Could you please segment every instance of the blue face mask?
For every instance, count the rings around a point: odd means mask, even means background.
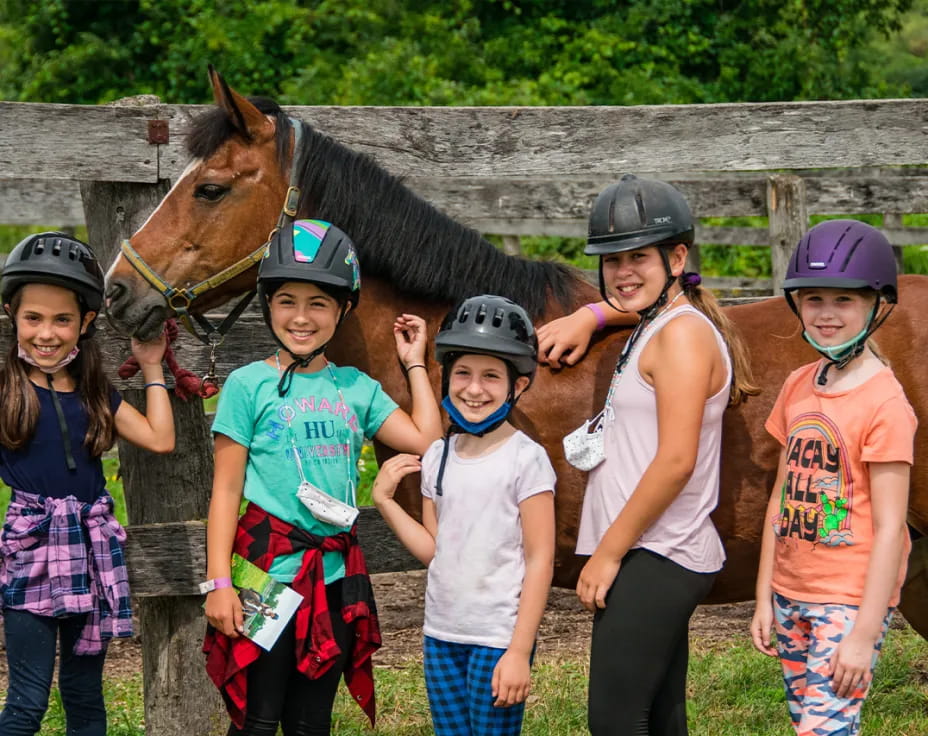
[[[512,405],[510,401],[506,401],[496,410],[483,420],[477,423],[470,422],[463,417],[459,411],[454,405],[447,395],[442,401],[441,405],[446,411],[454,424],[458,426],[467,433],[479,436],[487,431],[497,425],[501,424],[508,416],[512,409]]]

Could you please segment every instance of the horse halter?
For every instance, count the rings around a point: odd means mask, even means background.
[[[203,315],[189,311],[195,299],[258,265],[264,256],[268,243],[275,233],[289,220],[295,219],[301,196],[301,190],[298,183],[303,152],[302,145],[302,125],[298,120],[288,118],[294,133],[293,153],[291,159],[289,186],[276,225],[262,245],[240,260],[206,279],[190,287],[174,287],[163,278],[139,255],[126,238],[120,244],[121,253],[145,281],[165,298],[168,306],[180,319],[186,329],[202,343],[210,347],[209,368],[200,385],[212,384],[218,388],[218,378],[215,373],[216,360],[215,351],[223,341],[226,334],[254,297],[257,291],[251,288],[217,326]],[[201,332],[197,331],[194,321],[200,326]]]

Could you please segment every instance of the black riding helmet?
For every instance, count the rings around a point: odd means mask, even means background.
[[[506,298],[494,295],[482,295],[466,299],[448,313],[435,338],[435,357],[443,366],[443,395],[447,395],[447,377],[449,365],[456,355],[464,353],[488,355],[499,358],[511,365],[517,376],[527,376],[530,380],[534,377],[537,366],[537,339],[531,319],[521,306]]]
[[[356,251],[352,240],[338,227],[322,220],[299,220],[286,224],[273,234],[258,270],[257,290],[264,319],[267,325],[271,327],[269,300],[284,282],[305,282],[315,284],[325,292],[343,301],[338,325],[347,313],[346,305],[356,306],[360,296],[360,271]],[[293,371],[298,367],[304,367],[325,350],[326,345],[322,345],[307,356],[290,353],[294,361],[281,378],[279,390],[282,397],[288,390]],[[275,333],[274,340],[286,349]]]
[[[43,232],[28,236],[15,246],[5,261],[0,282],[0,294],[3,304],[9,304],[18,288],[30,283],[41,283],[63,287],[76,293],[82,315],[89,311],[99,314],[102,306],[104,289],[104,273],[91,248],[80,240],[60,232]],[[91,337],[96,327],[91,323],[81,338]]]
[[[584,254],[600,256],[599,273],[600,292],[604,300],[612,305],[605,288],[602,267],[602,256],[651,246],[674,245],[681,243],[689,247],[694,243],[695,224],[690,208],[682,194],[673,186],[663,181],[641,178],[626,173],[619,181],[609,186],[598,195],[591,210],[588,240]],[[668,278],[665,288],[654,306],[661,307],[666,300],[666,293],[674,278],[671,272],[666,250],[659,248]]]
[[[533,380],[537,365],[537,339],[531,319],[521,306],[501,296],[482,295],[466,299],[448,313],[435,338],[435,356],[442,366],[442,396],[448,397],[451,365],[457,357],[464,354],[480,354],[499,358],[509,366],[509,396],[510,412],[517,399],[515,395],[515,380],[521,375]],[[444,440],[436,483],[436,495],[443,495],[442,481],[450,445],[449,438],[453,432],[465,431],[453,419]],[[508,413],[474,434],[483,435],[499,427],[508,417]]]

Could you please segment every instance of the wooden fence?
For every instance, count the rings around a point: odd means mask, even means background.
[[[767,233],[702,231],[702,241],[769,243],[776,281],[782,275],[785,256],[808,224],[808,213],[928,213],[928,179],[921,170],[887,169],[928,165],[928,99],[887,101],[590,108],[366,108],[292,107],[287,111],[355,149],[365,151],[451,215],[482,231],[511,235],[582,235],[590,202],[601,188],[624,172],[656,172],[678,184],[699,216],[767,215]],[[116,256],[116,244],[143,223],[183,166],[182,136],[200,107],[129,103],[110,106],[79,106],[0,102],[0,221],[71,225],[85,221],[91,241],[105,262]],[[224,719],[214,691],[204,678],[199,646],[203,630],[202,601],[194,586],[204,575],[204,526],[212,471],[209,432],[200,402],[174,402],[179,450],[159,458],[122,443],[119,448],[130,522],[128,552],[130,575],[141,616],[147,733],[165,736],[224,732]],[[230,333],[229,343],[248,348],[220,353],[221,374],[271,350],[265,329],[247,318]],[[365,513],[361,537],[374,570],[407,569],[411,559],[396,556],[391,536]],[[180,362],[202,374],[206,368],[206,349],[184,335],[176,346]],[[101,338],[111,370],[129,353],[125,341],[108,333],[102,325]],[[924,233],[890,229],[895,243],[924,242]],[[124,384],[126,399],[138,405],[144,400],[137,381]],[[818,169],[847,169],[838,177]]]

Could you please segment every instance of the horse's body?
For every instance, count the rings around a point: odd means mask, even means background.
[[[327,352],[335,362],[357,366],[380,381],[389,394],[408,407],[406,383],[394,355],[391,319],[402,311],[421,314],[434,332],[451,303],[465,296],[485,292],[500,293],[522,303],[540,324],[599,297],[593,288],[567,268],[506,257],[473,232],[443,216],[367,159],[304,127],[308,156],[298,177],[303,191],[299,214],[334,221],[356,240],[363,274],[360,306],[344,323]],[[267,240],[287,191],[292,138],[282,116],[263,113],[232,91],[214,73],[213,85],[219,107],[196,125],[189,145],[195,160],[149,220],[131,239],[132,248],[166,281],[181,287],[199,282],[240,259]],[[781,298],[726,309],[748,343],[761,395],[726,413],[721,498],[713,518],[725,543],[729,559],[710,598],[717,602],[752,599],[762,525],[780,447],[762,428],[779,388],[790,371],[817,356],[799,337],[796,320]],[[626,330],[602,332],[580,364],[554,372],[543,366],[515,412],[515,423],[546,447],[557,472],[557,585],[573,586],[580,565],[574,547],[586,476],[565,463],[560,439],[600,408]],[[901,278],[899,306],[877,335],[919,416],[928,416],[928,386],[917,354],[928,344],[928,278],[911,276]],[[120,256],[108,273],[109,316],[116,327],[144,338],[152,335],[169,312],[164,299]],[[909,521],[922,534],[928,533],[928,460],[925,429],[918,432]],[[193,308],[202,311],[247,290],[254,282],[254,268],[207,294]],[[418,489],[407,484],[399,495],[404,507],[418,511]],[[437,390],[439,377],[434,364],[430,374]]]

